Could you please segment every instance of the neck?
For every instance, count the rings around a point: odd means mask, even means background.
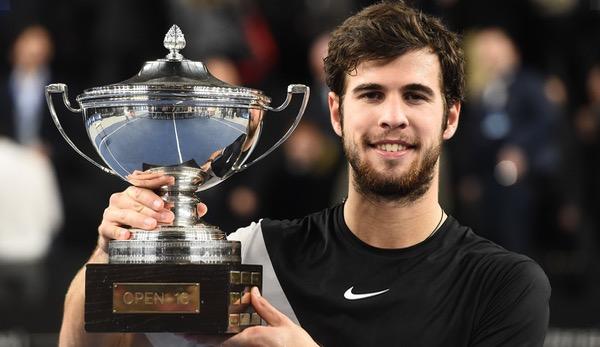
[[[352,233],[365,243],[378,248],[396,249],[409,247],[427,239],[443,221],[445,215],[438,201],[438,173],[436,172],[429,189],[417,200],[409,203],[402,201],[386,201],[369,197],[356,191],[352,182],[350,182],[348,198],[344,206],[344,219]],[[349,178],[352,180],[352,173]]]

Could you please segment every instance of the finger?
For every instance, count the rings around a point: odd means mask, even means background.
[[[103,222],[98,229],[99,236],[98,238],[97,247],[103,251],[104,253],[108,254],[108,247],[109,241],[114,239],[121,240],[125,240],[129,239],[130,235],[129,230],[113,224]]]
[[[162,174],[158,176],[151,176],[145,177],[130,175],[127,177],[129,182],[135,186],[144,188],[155,189],[165,185],[173,185],[175,182],[175,177]]]
[[[158,212],[165,208],[165,201],[159,197],[156,193],[148,189],[130,186],[122,193],[116,193],[111,196],[110,204],[120,208],[130,208],[132,205],[132,201],[127,200],[133,200],[133,202],[141,204]]]
[[[104,237],[100,235],[98,239],[97,246],[97,248],[101,250],[106,254],[110,253],[109,252],[108,248],[108,244],[109,240]]]
[[[114,207],[110,206],[105,210],[102,223],[106,222],[110,224],[123,225],[127,225],[135,228],[139,228],[147,230],[151,230],[155,228],[158,222],[155,218],[149,217],[137,212],[131,210],[121,209]]]
[[[111,196],[109,207],[113,207],[125,210],[131,210],[149,217],[153,218],[162,223],[171,223],[174,219],[174,213],[167,209],[166,203],[152,192],[148,192],[148,197],[137,197],[145,201],[141,203],[124,193],[118,193]],[[146,205],[152,205],[152,208],[151,208]],[[164,208],[160,208],[161,204]]]
[[[141,171],[135,170],[133,173],[127,176],[129,178],[141,180],[149,180],[161,177],[173,177],[168,175],[162,171]]]
[[[98,229],[99,235],[103,238],[107,240],[115,239],[118,240],[125,240],[129,239],[130,235],[129,230],[118,225],[113,224],[106,222],[102,222]]]
[[[290,322],[288,318],[269,303],[266,299],[261,296],[260,292],[256,286],[251,289],[251,301],[252,305],[261,318],[265,320],[268,325],[273,326],[280,326],[286,324]]]
[[[243,313],[247,312],[248,308],[248,304],[251,303],[251,295],[249,290],[245,289],[244,291],[240,293],[241,297],[235,301],[233,305],[230,305],[229,311],[231,312],[228,312],[232,314],[239,313]]]
[[[185,338],[186,340],[194,342],[199,343],[204,346],[220,346],[229,336],[217,335],[195,334],[185,333],[183,334],[175,334]]]
[[[262,346],[267,345],[267,338],[269,334],[269,330],[274,328],[259,326],[253,326],[245,329],[241,332],[235,335],[231,338],[225,341],[222,345],[224,347],[238,347],[258,346]]]
[[[153,180],[159,179],[165,177],[169,177],[163,172],[155,172],[157,171],[150,172],[146,171],[146,172],[136,170],[131,174],[127,176],[128,181],[134,180],[138,183],[141,184],[145,184],[142,182],[145,182]]]
[[[153,178],[163,176],[166,174],[162,171],[145,171],[133,170],[135,171],[131,174],[127,176],[130,177],[143,179],[146,178]]]
[[[197,206],[198,217],[202,217],[203,216],[207,213],[208,209],[207,205],[203,203],[199,203]]]

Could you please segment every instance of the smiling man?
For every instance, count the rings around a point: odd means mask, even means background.
[[[454,135],[458,125],[464,82],[462,53],[459,40],[436,19],[422,14],[399,2],[372,5],[347,20],[333,33],[325,63],[327,82],[331,90],[328,101],[333,128],[342,139],[349,166],[349,193],[344,203],[297,220],[287,221],[264,220],[231,234],[228,238],[242,241],[242,258],[246,263],[263,265],[264,283],[262,296],[254,289],[251,303],[269,326],[248,328],[225,343],[232,346],[313,346],[317,343],[328,346],[542,346],[548,321],[550,289],[547,278],[539,266],[527,257],[512,253],[482,238],[444,212],[438,201],[439,157],[442,143]],[[150,189],[171,182],[169,177],[152,174],[135,174],[130,181],[137,186],[114,195],[99,228],[100,242],[90,262],[106,261],[106,242],[113,238],[126,239],[129,235],[125,226],[152,229],[159,222],[170,222],[173,216]],[[81,272],[75,279],[67,297],[61,342],[99,340],[99,336],[91,337],[82,330],[83,276]],[[192,345],[196,343],[171,334],[148,334],[143,337],[127,335],[103,336],[105,344],[125,344],[143,340],[154,345]]]

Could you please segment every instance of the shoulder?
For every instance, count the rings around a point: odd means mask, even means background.
[[[491,285],[499,285],[509,283],[514,283],[529,282],[537,284],[542,288],[549,288],[548,278],[542,268],[533,260],[527,256],[510,251],[484,238],[477,235],[469,230],[470,234],[471,232],[469,246],[465,247],[467,257],[477,264],[483,281]]]
[[[249,226],[240,228],[238,229],[234,232],[228,235],[227,238],[230,241],[244,241],[249,238],[253,237],[257,232],[260,232],[260,224],[255,222],[252,222]]]
[[[444,247],[453,249],[456,254],[464,264],[478,264],[488,270],[506,271],[525,263],[532,264],[537,267],[535,262],[526,256],[510,251],[495,243],[479,235],[470,228],[462,225],[455,218],[451,217],[452,218],[444,240]]]
[[[286,259],[295,259],[296,261],[305,257],[309,254],[315,258],[327,250],[330,245],[334,242],[336,235],[335,231],[339,228],[339,214],[341,209],[338,205],[306,216],[301,218],[290,220],[279,220],[263,219],[260,223],[261,232],[264,243],[268,251],[274,262]]]
[[[301,220],[280,220],[262,219],[258,222],[253,222],[248,226],[240,228],[227,236],[227,239],[231,241],[240,241],[243,243],[260,235],[261,237],[265,233],[292,232],[301,228],[302,222]]]
[[[323,225],[330,224],[335,219],[336,213],[338,213],[342,205],[336,205],[307,215],[299,218],[279,220],[269,219],[271,218],[265,218],[260,221],[262,225],[267,228],[290,228],[313,225]]]
[[[548,323],[549,315],[549,302],[551,291],[550,283],[543,269],[533,260],[527,256],[512,252],[478,235],[466,227],[458,238],[457,250],[462,253],[460,270],[465,276],[469,276],[472,285],[476,315],[472,344],[476,346],[483,345],[498,345],[510,340],[515,345],[537,345],[543,340]]]
[[[452,235],[448,237],[448,242],[453,246],[461,271],[469,274],[479,285],[483,293],[488,297],[507,295],[509,291],[518,296],[518,292],[529,291],[534,292],[547,300],[550,295],[550,284],[544,271],[536,262],[527,256],[510,251],[478,235],[469,228],[462,226],[454,219],[451,231]]]
[[[496,259],[496,269],[492,271],[484,286],[477,304],[477,317],[472,341],[474,346],[504,345],[508,341],[515,346],[542,346],[549,322],[549,302],[551,290],[547,276],[538,264],[526,257],[514,254],[501,260]]]
[[[501,302],[506,306],[519,303],[524,304],[528,301],[533,301],[538,302],[538,308],[542,309],[548,305],[551,291],[551,287],[547,276],[541,267],[533,260],[523,255],[505,251],[504,255],[500,253],[491,256],[484,260],[487,267],[486,271],[481,273],[482,284],[490,302]]]
[[[263,233],[266,237],[289,238],[298,237],[303,238],[324,237],[337,223],[337,219],[336,214],[339,213],[340,206],[325,209],[300,218],[289,220],[274,220],[266,218],[260,222]]]
[[[541,267],[534,261],[526,256],[506,251],[508,253],[501,257],[497,256],[490,262],[496,267],[493,276],[494,281],[490,283],[490,287],[492,287],[497,295],[503,295],[509,297],[513,296],[515,299],[520,298],[526,299],[528,297],[542,300],[547,303],[549,299],[551,290],[550,284],[547,276]]]
[[[318,239],[326,238],[336,219],[335,214],[338,213],[338,206],[332,208],[328,208],[301,218],[289,220],[277,220],[266,218],[262,219],[258,222],[254,222],[248,226],[237,230],[227,236],[228,240],[239,241],[243,244],[259,238],[263,239],[268,244],[275,242],[290,242],[298,245],[298,242],[305,243],[315,242]]]

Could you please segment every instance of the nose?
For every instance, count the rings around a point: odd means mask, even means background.
[[[382,106],[381,113],[379,120],[379,126],[385,129],[392,129],[396,128],[405,129],[409,124],[408,118],[400,100],[396,98],[388,98]]]

